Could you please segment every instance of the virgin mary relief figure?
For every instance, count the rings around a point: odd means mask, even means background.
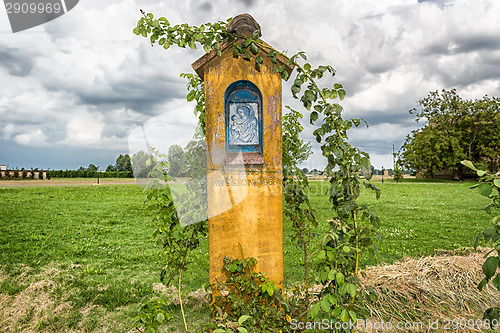
[[[229,124],[229,130],[230,134],[229,141],[230,145],[259,145],[259,135],[257,114],[255,111],[257,107],[257,103],[231,103],[230,107]]]

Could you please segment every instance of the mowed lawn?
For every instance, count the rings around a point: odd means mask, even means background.
[[[157,255],[160,247],[151,242],[152,226],[150,222],[153,213],[144,206],[145,190],[135,185],[6,187],[0,181],[0,331],[15,328],[19,331],[30,329],[45,331],[109,331],[114,332],[133,331],[132,320],[144,298],[161,295]],[[481,209],[489,202],[475,191],[459,191],[460,182],[404,182],[396,184],[389,180],[383,184],[379,181],[375,183],[382,189],[382,197],[377,201],[371,192],[364,190],[361,201],[369,205],[382,220],[380,232],[382,239],[378,244],[379,252],[364,260],[365,264],[372,265],[384,262],[391,263],[405,256],[433,255],[436,249],[451,250],[472,246],[478,232],[490,224],[491,217]],[[198,289],[207,282],[208,274],[207,239],[203,239],[200,248],[190,256],[190,265],[184,278],[186,294]],[[285,220],[284,263],[285,285],[300,280],[303,275],[303,259],[300,251],[285,236],[290,234],[289,222]],[[321,230],[332,216],[326,195],[327,183],[311,182],[311,195]],[[188,312],[201,320],[207,315],[206,307],[194,309]],[[313,240],[309,260],[314,261],[317,240]]]
[[[438,250],[450,251],[472,246],[479,232],[491,224],[491,217],[482,209],[489,203],[488,198],[483,197],[475,190],[461,190],[464,182],[424,182],[412,179],[397,184],[390,180],[383,183],[379,180],[372,182],[382,190],[380,199],[376,200],[374,192],[363,187],[359,204],[367,204],[370,209],[381,218],[382,222],[379,231],[381,240],[376,243],[379,253],[374,249],[373,255],[363,258],[363,265],[375,265],[383,263],[391,263],[405,256],[414,257],[432,255]],[[325,194],[329,183],[316,181],[311,183],[311,201],[316,210],[316,217],[320,225],[319,229],[324,231],[328,227],[326,221],[333,218],[331,207]],[[301,277],[303,261],[299,253],[285,237],[285,276],[293,280]],[[294,254],[287,260],[287,251]],[[314,250],[314,241],[312,246]]]

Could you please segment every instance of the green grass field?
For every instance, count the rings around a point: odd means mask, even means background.
[[[0,331],[12,330],[21,332],[29,329],[54,332],[79,331],[83,332],[102,331],[117,332],[134,331],[132,320],[143,298],[159,294],[157,259],[158,247],[151,242],[152,227],[150,223],[152,215],[143,204],[145,194],[143,189],[135,185],[2,187],[0,182]],[[364,192],[361,201],[367,204],[382,218],[380,251],[363,262],[368,265],[393,262],[405,256],[421,256],[434,254],[436,249],[449,250],[472,246],[478,232],[490,224],[491,217],[481,210],[489,201],[474,191],[458,191],[460,182],[405,182],[397,184],[388,181],[375,183],[382,189],[382,197],[377,201],[371,193]],[[199,289],[208,279],[207,239],[190,258],[190,266],[184,278],[185,294]],[[303,261],[300,251],[285,237],[290,233],[289,222],[285,220],[284,263],[285,284],[301,280],[303,273]],[[317,210],[316,217],[321,222],[332,218],[325,192],[326,184],[314,181],[311,185],[311,198]],[[188,309],[188,320],[201,321],[208,313],[206,307],[198,307],[194,299]],[[173,326],[180,327],[180,315],[174,318]],[[173,312],[179,313],[178,306],[173,305]],[[314,245],[310,260],[314,260]]]

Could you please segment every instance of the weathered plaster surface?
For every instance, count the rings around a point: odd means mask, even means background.
[[[232,51],[230,47],[223,51],[222,57],[205,57],[206,63],[196,62],[197,72],[203,71],[205,86],[206,112],[206,135],[209,152],[208,171],[209,240],[210,282],[225,281],[222,269],[224,257],[241,258],[241,244],[245,257],[254,257],[259,261],[255,270],[265,272],[270,279],[281,285],[283,278],[282,179],[281,143],[281,78],[279,74],[271,72],[272,64],[268,58],[264,56],[264,63],[259,72],[254,69],[254,63],[232,57]],[[227,87],[236,80],[249,80],[257,86],[262,94],[263,110],[263,164],[229,164],[225,150],[224,93]],[[248,171],[231,175],[230,170]]]

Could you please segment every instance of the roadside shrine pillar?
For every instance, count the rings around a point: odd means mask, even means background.
[[[209,271],[210,283],[223,282],[227,277],[223,271],[223,260],[225,256],[235,259],[242,259],[242,252],[246,258],[253,257],[259,260],[255,270],[266,273],[269,278],[281,287],[283,279],[282,177],[282,87],[280,74],[272,71],[273,63],[266,55],[270,50],[264,47],[259,47],[263,62],[259,72],[255,68],[255,60],[247,61],[241,58],[234,58],[232,43],[221,43],[221,57],[213,50],[200,58],[191,66],[204,81],[205,88],[205,124],[208,153],[207,160],[207,180],[209,244]],[[228,30],[249,37],[261,27],[249,14],[242,14],[235,17],[228,26]],[[288,60],[284,57],[278,57],[280,67]],[[287,66],[287,72],[293,69]],[[241,43],[241,39],[234,42]]]

